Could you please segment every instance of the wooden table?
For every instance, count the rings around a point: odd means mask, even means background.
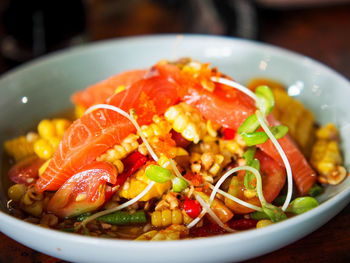
[[[336,70],[348,78],[350,78],[350,5],[337,7],[303,10],[280,11],[260,10],[259,14],[262,18],[260,22],[260,41],[269,43],[284,47],[301,53],[323,62]],[[350,204],[345,209],[329,222],[318,230],[304,238],[284,248],[252,260],[245,262],[294,262],[350,262]],[[59,260],[32,250],[16,242],[0,233],[0,262],[17,262],[28,263],[40,262],[44,263],[55,262],[63,262]]]

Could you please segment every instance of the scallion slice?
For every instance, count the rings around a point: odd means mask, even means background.
[[[274,106],[275,102],[274,100],[274,96],[271,90],[268,86],[264,85],[260,85],[262,86],[258,86],[255,91],[256,96],[257,96],[262,104],[263,108],[264,109],[260,109],[265,115],[265,116],[269,114],[272,110]],[[257,105],[259,109],[261,105]]]
[[[238,131],[236,131],[240,134],[249,133],[255,132],[258,129],[260,125],[256,115],[254,114],[250,116],[249,116],[241,125],[238,129]]]
[[[170,170],[167,169],[157,165],[149,165],[145,170],[145,175],[150,179],[155,182],[160,183],[164,183],[170,180],[172,177],[173,176]]]

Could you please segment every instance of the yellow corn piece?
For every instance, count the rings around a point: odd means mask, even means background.
[[[71,121],[67,119],[61,118],[56,118],[52,120],[52,124],[54,125],[55,129],[55,130],[57,137],[62,138],[62,137],[65,132],[69,127],[71,125]]]
[[[338,184],[344,179],[346,175],[346,171],[342,165],[343,161],[340,150],[339,145],[338,132],[334,124],[327,124],[316,131],[317,140],[313,146],[310,161],[313,166],[318,172],[320,175],[318,179],[321,183]]]
[[[182,134],[183,137],[190,141],[197,143],[203,138],[206,132],[206,124],[202,117],[197,110],[185,103],[181,103],[171,107],[165,112],[165,116],[166,120],[172,124],[172,128],[176,131]]]
[[[105,161],[111,163],[113,163],[116,167],[117,165],[118,170],[123,170],[122,164],[121,164],[120,160],[124,158],[137,149],[139,146],[138,140],[139,136],[135,134],[130,134],[122,141],[120,145],[116,145],[97,158],[97,161]]]
[[[178,224],[176,225],[182,224],[183,220],[183,216],[181,210],[177,209],[172,210],[168,209],[165,209],[161,211],[156,211],[152,213],[151,218],[151,222],[153,226],[158,227],[165,227],[169,226],[173,224]]]
[[[40,121],[37,128],[39,136],[42,138],[47,139],[54,137],[56,137],[56,132],[55,125],[50,120],[46,119]]]
[[[81,118],[84,114],[86,109],[82,106],[80,105],[76,105],[75,108],[75,115],[76,119],[77,119]]]
[[[119,194],[122,197],[127,199],[131,199],[135,197],[143,191],[148,185],[152,181],[144,174],[144,169],[140,169],[140,170],[131,176],[123,186]],[[171,185],[170,181],[163,183],[155,183],[155,184],[146,195],[141,198],[140,201],[147,201],[151,199],[152,198],[160,198],[166,191],[170,189]]]
[[[270,220],[265,220],[265,219],[263,220],[259,220],[257,223],[256,228],[260,228],[265,227],[274,223]]]
[[[39,136],[35,133],[29,133],[25,136],[20,136],[16,138],[9,140],[5,141],[4,146],[4,148],[7,154],[12,157],[17,161],[34,154],[34,143],[38,140]]]
[[[55,150],[48,140],[42,139],[38,139],[34,144],[34,151],[39,158],[47,160],[51,158],[53,155]]]
[[[159,117],[158,115],[154,115],[152,120],[154,121],[150,124],[141,126],[141,130],[145,137],[148,138],[152,137],[153,136],[164,136],[168,135],[172,128],[171,124],[163,117]]]

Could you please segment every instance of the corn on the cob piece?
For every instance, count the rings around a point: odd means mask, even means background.
[[[343,160],[341,154],[339,147],[339,143],[338,132],[334,124],[330,123],[316,130],[316,142],[313,146],[310,161],[313,166],[319,173],[318,181],[322,183],[335,185],[343,181],[347,174],[345,169],[342,165]]]
[[[158,115],[154,115],[152,120],[154,121],[152,123],[148,125],[144,125],[140,127],[143,134],[146,138],[149,138],[153,136],[164,136],[169,134],[172,128],[171,124],[163,117],[159,117]]]
[[[34,144],[39,138],[39,136],[35,133],[30,132],[32,133],[28,133],[25,137],[24,135],[10,140],[5,141],[4,146],[4,148],[7,154],[12,157],[17,161],[34,154]]]
[[[153,212],[151,216],[151,222],[153,226],[158,227],[165,227],[169,226],[173,224],[177,224],[178,225],[183,223],[183,215],[180,209],[173,209],[175,210],[168,209],[164,209],[162,210],[158,210]]]
[[[140,170],[131,176],[124,184],[119,193],[120,196],[127,199],[131,199],[135,197],[143,191],[151,181],[145,174],[144,169],[140,169]],[[171,185],[170,181],[163,183],[155,183],[155,184],[146,195],[141,198],[140,201],[147,201],[151,199],[152,198],[160,198],[163,194],[165,192],[170,189]]]
[[[153,230],[145,233],[139,236],[136,240],[149,240],[153,241],[168,240],[177,240],[186,236],[190,233],[189,232],[188,228],[183,225],[172,225],[167,228],[162,230],[156,231],[158,230]]]
[[[129,134],[121,143],[121,144],[116,145],[97,158],[97,161],[103,161],[108,162],[113,164],[117,167],[118,173],[122,173],[124,169],[124,164],[120,161],[127,156],[132,152],[136,150],[139,146],[138,140],[139,136],[135,134]]]
[[[289,96],[282,84],[277,82],[266,79],[254,79],[249,82],[248,87],[254,90],[257,86],[262,85],[268,85],[272,90],[274,94],[275,100],[275,106],[272,113],[276,119],[280,121],[283,125],[287,126],[289,130],[289,133],[292,137],[297,143],[304,155],[310,156],[312,145],[315,139],[315,130],[314,126],[315,122],[315,118],[312,112],[306,108],[298,101]]]
[[[165,116],[166,120],[172,124],[172,128],[176,131],[182,134],[183,137],[190,141],[197,143],[202,139],[206,132],[206,124],[202,117],[197,110],[190,106],[185,103],[181,103],[171,107],[165,112]]]

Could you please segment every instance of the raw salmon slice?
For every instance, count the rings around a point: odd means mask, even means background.
[[[36,184],[36,189],[40,192],[47,190],[56,190],[83,167],[94,160],[103,153],[114,145],[120,143],[126,136],[135,131],[134,127],[129,120],[114,111],[102,109],[98,109],[90,113],[75,121],[66,132],[59,147],[55,153],[45,172],[39,179]],[[137,122],[141,125],[150,123],[154,114],[163,114],[167,108],[179,101],[179,86],[174,82],[161,76],[154,76],[147,79],[142,79],[136,82],[129,88],[121,92],[114,95],[107,100],[108,104],[116,106],[127,112],[131,109],[135,109],[138,117]]]
[[[73,94],[71,99],[74,104],[82,106],[86,109],[93,105],[101,103],[105,103],[108,98],[114,94],[117,88],[122,85],[128,87],[145,76],[147,70],[140,69],[142,70],[138,70],[126,71],[111,77],[107,79],[95,84],[88,87],[84,90],[79,91]]]

